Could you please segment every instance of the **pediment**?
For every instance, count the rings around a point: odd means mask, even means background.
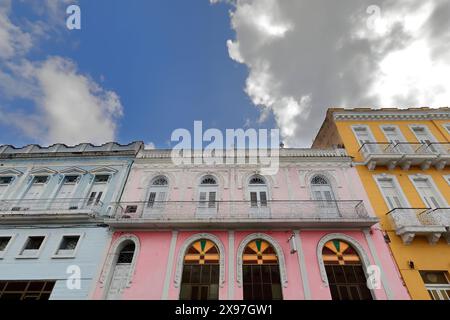
[[[93,169],[89,171],[92,174],[114,174],[118,172],[117,170],[107,166],[103,166],[105,167],[100,167]]]
[[[42,168],[36,168],[32,170],[31,170],[30,174],[33,175],[49,175],[57,173],[58,172],[54,170],[46,167]]]
[[[87,171],[77,167],[71,167],[63,170],[59,171],[59,173],[67,175],[70,174],[82,175],[87,173]]]
[[[24,173],[20,171],[12,168],[10,168],[6,169],[0,170],[0,176],[18,176],[23,174]]]

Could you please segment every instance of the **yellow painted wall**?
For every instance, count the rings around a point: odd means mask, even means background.
[[[379,167],[371,172],[363,165],[357,165],[356,167],[372,205],[381,222],[381,226],[390,237],[390,247],[399,269],[411,296],[414,299],[430,299],[418,270],[437,270],[450,272],[450,246],[442,237],[436,245],[430,245],[424,236],[417,236],[410,245],[404,245],[400,237],[396,235],[386,214],[389,210],[373,176],[383,173],[395,175],[407,199],[412,207],[426,207],[408,176],[420,173],[431,176],[443,197],[450,205],[450,184],[445,180],[444,175],[450,175],[450,170],[447,165],[445,170],[439,171],[434,168],[425,171],[415,167],[405,171],[399,168],[390,171],[385,167]],[[364,161],[358,151],[360,147],[351,128],[352,125],[363,124],[369,126],[377,142],[387,142],[381,129],[380,125],[397,125],[408,142],[417,142],[413,133],[408,126],[412,124],[426,125],[439,142],[450,142],[450,137],[443,125],[449,121],[338,121],[337,125],[339,133],[349,154],[354,157],[355,162]],[[409,268],[408,261],[414,261],[414,269]]]

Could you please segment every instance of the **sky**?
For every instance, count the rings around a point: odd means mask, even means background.
[[[285,145],[295,147],[309,147],[329,107],[441,107],[450,106],[450,0],[419,1],[369,0],[282,0],[94,0],[0,0],[0,143],[21,146],[33,143],[44,145],[63,143],[70,145],[86,142],[97,144],[113,141],[124,143],[142,139],[149,148],[169,148],[176,143],[170,141],[172,132],[180,127],[193,131],[194,120],[203,121],[203,127],[220,129],[279,128]],[[67,6],[77,4],[81,10],[81,30],[69,30],[66,25]]]

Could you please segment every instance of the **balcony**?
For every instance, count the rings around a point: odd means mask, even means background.
[[[395,208],[387,213],[395,230],[396,234],[400,236],[405,244],[410,244],[416,236],[426,236],[430,244],[435,244],[439,240],[441,236],[444,236],[450,245],[450,208]]]
[[[79,221],[83,221],[96,218],[100,213],[103,207],[103,203],[85,198],[68,198],[66,199],[33,199],[11,200],[0,200],[0,224],[21,222],[25,223],[33,221],[58,221],[62,220]]]
[[[292,228],[296,227],[311,228],[369,227],[378,222],[377,218],[369,216],[362,201],[266,201],[262,202],[240,201],[217,201],[204,203],[192,201],[170,201],[150,204],[143,202],[125,202],[112,204],[112,216],[104,222],[115,227],[124,229],[139,228],[186,228],[223,229],[230,228],[239,229],[256,227],[261,228]]]
[[[450,143],[431,143],[427,144],[421,143],[410,143],[406,142],[390,143],[367,142],[363,144],[359,150],[369,170],[373,170],[378,166],[385,166],[389,169],[393,169],[398,166],[407,171],[412,166],[419,166],[424,170],[428,170],[432,165],[441,170],[450,163]]]

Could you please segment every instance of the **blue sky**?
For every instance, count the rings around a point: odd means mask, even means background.
[[[444,107],[450,104],[450,0],[411,0],[407,3],[391,0],[283,0],[0,0],[0,144],[22,145],[32,143],[46,145],[61,142],[71,145],[82,142],[102,143],[113,140],[126,143],[137,139],[164,149],[174,129],[181,128],[192,130],[195,119],[203,121],[204,128],[280,128],[282,141],[288,146],[309,147],[329,107]],[[81,30],[66,29],[66,8],[75,2],[81,7]]]
[[[246,66],[233,61],[228,54],[226,40],[234,37],[234,31],[230,28],[229,8],[226,4],[212,5],[207,1],[164,0],[156,1],[83,0],[78,2],[81,9],[82,30],[65,30],[64,25],[58,23],[47,39],[40,40],[26,55],[26,59],[35,62],[44,61],[50,56],[58,56],[76,63],[79,74],[87,75],[104,89],[113,91],[119,95],[124,114],[117,121],[116,140],[124,143],[135,140],[142,140],[147,143],[152,142],[158,147],[166,147],[173,130],[177,128],[193,128],[193,120],[202,120],[205,128],[242,128],[248,119],[255,124],[260,114],[242,89],[248,72]],[[0,127],[1,142],[16,145],[42,142],[41,137],[25,135],[20,129],[2,123]],[[21,26],[24,18],[34,22],[40,19],[51,20],[51,17],[40,16],[30,4],[13,1],[10,17],[11,22]],[[6,100],[0,98],[9,111],[17,108],[31,110],[35,107],[32,102],[22,99]],[[59,11],[62,21],[66,19],[65,6],[61,6]],[[270,128],[275,124],[269,120],[260,126]]]

